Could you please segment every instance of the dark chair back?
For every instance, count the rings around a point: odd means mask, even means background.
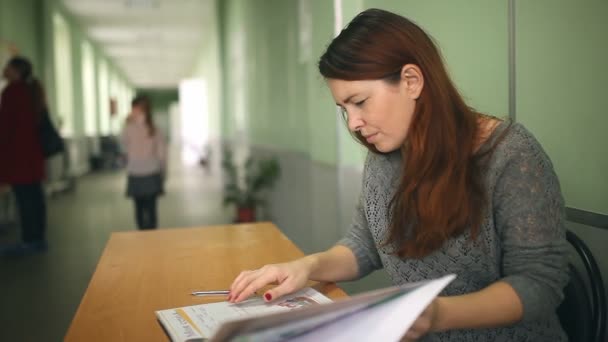
[[[564,300],[557,311],[561,323],[568,336],[570,341],[582,341],[605,342],[606,316],[606,302],[605,289],[599,268],[596,261],[588,247],[577,235],[568,230],[566,234],[567,239],[580,257],[585,268],[586,277],[589,285],[585,282],[584,278],[581,274],[574,266],[570,264],[570,281],[564,289]]]

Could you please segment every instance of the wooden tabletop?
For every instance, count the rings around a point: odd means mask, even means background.
[[[224,300],[222,297],[194,297],[189,294],[195,290],[208,290],[227,289],[233,280],[242,270],[255,269],[265,264],[288,261],[304,255],[273,223],[255,223],[257,224],[232,225],[179,229],[167,229],[113,233],[103,253],[66,336],[65,341],[167,341],[168,339],[156,319],[153,311]],[[333,300],[347,295],[334,284],[312,284]]]

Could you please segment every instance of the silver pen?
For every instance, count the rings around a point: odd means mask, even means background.
[[[196,291],[191,293],[191,295],[196,296],[214,296],[227,295],[231,292],[228,290],[212,290],[210,291]]]

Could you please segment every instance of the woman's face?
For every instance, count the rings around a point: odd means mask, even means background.
[[[146,110],[145,105],[141,104],[136,104],[132,106],[132,113],[137,116],[142,116],[145,114]]]
[[[7,81],[11,82],[19,79],[19,75],[17,71],[12,67],[10,65],[6,65],[3,70],[3,76]]]
[[[422,75],[418,67],[414,65],[405,65],[402,70],[400,80],[395,84],[382,80],[372,80],[348,81],[328,78],[327,82],[337,105],[343,109],[347,116],[348,127],[350,131],[359,133],[380,152],[391,152],[401,147],[406,139],[415,109],[417,100],[422,89],[423,83]]]

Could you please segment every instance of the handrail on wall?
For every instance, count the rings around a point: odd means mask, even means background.
[[[597,213],[574,208],[565,207],[567,220],[572,222],[595,227],[603,229],[608,229],[608,215],[601,214]]]

